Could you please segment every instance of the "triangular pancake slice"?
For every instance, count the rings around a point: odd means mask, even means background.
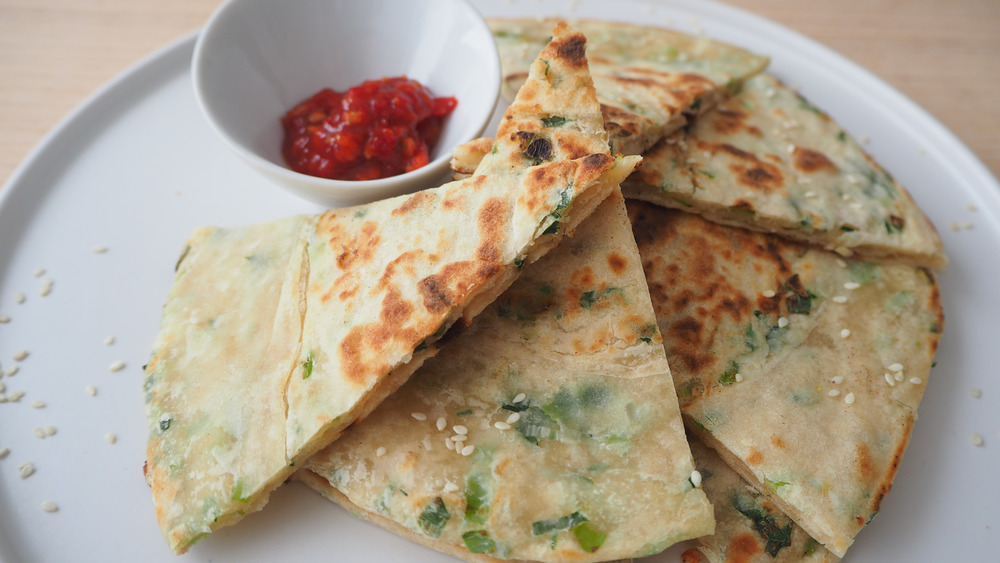
[[[593,561],[655,553],[678,541],[712,532],[711,506],[690,480],[694,466],[686,443],[673,388],[621,194],[616,191],[561,245],[536,264],[527,266],[519,280],[406,384],[363,421],[352,426],[342,438],[313,457],[296,476],[359,516],[413,540],[470,561],[509,559]],[[511,137],[544,143],[555,155],[566,156],[607,148],[601,113],[584,65],[577,62],[585,38],[559,25],[531,74],[500,129]],[[499,146],[479,167],[491,168],[522,156]],[[554,115],[568,118],[566,123],[551,120]]]
[[[662,28],[613,22],[576,21],[571,24],[587,37],[587,53],[590,71],[603,114],[612,154],[639,155],[664,136],[683,126],[691,116],[703,113],[727,97],[748,77],[758,73],[768,65],[768,59],[717,41]],[[556,19],[492,19],[487,21],[493,31],[500,52],[505,96],[512,100],[526,78],[538,51],[547,43]],[[452,167],[461,174],[471,173],[491,144],[488,140],[479,140],[461,147],[455,154]],[[570,121],[572,116],[552,115],[549,122]]]
[[[543,255],[599,205],[637,165],[638,157],[615,160],[604,151],[573,160],[522,157],[460,182],[367,205],[245,227],[199,229],[188,245],[167,301],[145,383],[148,420],[147,479],[152,488],[157,519],[172,551],[182,553],[199,538],[262,507],[270,493],[316,451],[330,443],[351,423],[365,416],[438,349],[434,342],[460,329],[510,285],[522,267]],[[524,150],[519,140],[499,138],[498,152],[509,156]]]
[[[700,537],[694,540],[695,550],[700,551],[710,563],[740,562],[745,563],[835,563],[839,559],[806,533],[803,529],[782,513],[763,495],[753,488],[722,460],[717,453],[693,437],[689,442],[701,480],[701,487],[715,508],[716,528],[714,534]],[[682,558],[683,563],[701,562],[701,554],[687,550]]]
[[[745,82],[739,94],[699,118],[688,128],[646,152],[643,168],[622,187],[626,196],[697,213],[715,222],[774,233],[836,251],[845,256],[856,253],[862,258],[938,267],[946,263],[943,247],[933,226],[905,190],[827,115],[771,76],[758,75]]]
[[[687,427],[812,536],[841,558],[859,530],[874,517],[891,486],[908,441],[943,328],[943,317],[936,278],[925,268],[864,262],[769,235],[711,223],[698,216],[640,202],[629,202],[630,216]]]

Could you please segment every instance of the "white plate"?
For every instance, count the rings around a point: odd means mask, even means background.
[[[13,176],[0,199],[0,312],[13,320],[0,326],[0,364],[7,368],[18,350],[30,351],[16,376],[2,378],[7,393],[20,389],[27,393],[19,403],[0,403],[0,447],[12,450],[0,463],[0,559],[4,561],[175,561],[156,527],[150,495],[141,473],[146,435],[141,393],[142,375],[181,244],[196,226],[241,224],[319,209],[271,186],[236,157],[209,128],[196,108],[188,74],[194,37],[187,37],[144,61],[92,97],[46,138]],[[870,150],[909,190],[939,228],[952,263],[940,277],[948,325],[906,457],[879,517],[861,533],[848,558],[853,561],[904,561],[995,560],[1000,508],[1000,415],[996,326],[999,315],[1000,186],[970,151],[927,114],[878,79],[825,48],[768,21],[722,5],[694,0],[658,4],[588,1],[576,3],[527,1],[502,3],[479,0],[477,5],[485,15],[556,14],[674,25],[773,56],[771,70],[841,122],[856,137],[871,136]],[[195,545],[183,561],[366,560],[391,561],[445,561],[451,559],[363,523],[299,485],[281,486],[265,509]],[[55,282],[51,295],[40,297],[39,267]],[[36,439],[32,429],[50,424],[58,430],[52,437]],[[17,465],[31,461],[36,473],[22,481]],[[45,499],[58,503],[59,511],[50,515],[39,508]],[[676,562],[679,547],[651,559]],[[967,221],[974,227],[954,233],[948,225]],[[113,373],[107,368],[115,360],[126,361],[126,369]],[[975,448],[969,440],[977,431],[986,444]],[[107,432],[118,435],[114,446],[104,440]],[[85,393],[88,384],[98,387],[96,398]],[[15,304],[18,291],[28,296],[25,304]],[[96,245],[108,246],[104,255],[91,252]],[[982,388],[982,399],[971,397],[972,388]],[[102,343],[108,334],[117,337],[113,346]],[[34,400],[45,401],[45,408],[31,408]]]

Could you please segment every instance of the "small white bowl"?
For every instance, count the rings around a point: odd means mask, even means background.
[[[328,206],[354,205],[435,186],[446,176],[452,148],[480,136],[491,118],[499,96],[501,74],[497,49],[492,35],[481,15],[464,0],[227,0],[208,21],[194,48],[192,74],[196,98],[207,118],[233,148],[264,175],[300,197]],[[369,181],[340,181],[309,176],[288,169],[281,153],[283,130],[279,119],[292,107],[326,87],[342,92],[365,81],[404,75],[427,86],[435,96],[454,96],[459,104],[447,118],[439,142],[432,149],[428,166],[393,177]]]

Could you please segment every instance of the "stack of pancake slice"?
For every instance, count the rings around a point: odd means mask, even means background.
[[[173,551],[182,553],[201,537],[263,507],[271,490],[293,476],[357,515],[410,539],[469,561],[603,561],[653,555],[680,541],[695,540],[688,560],[831,561],[842,556],[888,492],[903,454],[944,325],[937,285],[930,269],[946,263],[938,235],[905,191],[824,113],[764,73],[768,59],[725,44],[656,28],[601,22],[491,20],[501,53],[510,104],[494,137],[459,147],[452,165],[459,180],[434,189],[362,206],[245,227],[199,229],[189,242],[166,306],[145,385],[150,438],[146,465],[159,523]]]

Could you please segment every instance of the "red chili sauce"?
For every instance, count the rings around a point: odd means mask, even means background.
[[[453,97],[434,97],[429,90],[418,82],[403,76],[365,82],[342,93],[325,88],[292,109],[281,119],[285,134],[281,151],[287,163],[295,171],[319,177],[343,180],[368,180],[389,177],[420,168],[429,163],[429,148],[435,145],[440,135],[445,117],[455,109],[458,101]]]

